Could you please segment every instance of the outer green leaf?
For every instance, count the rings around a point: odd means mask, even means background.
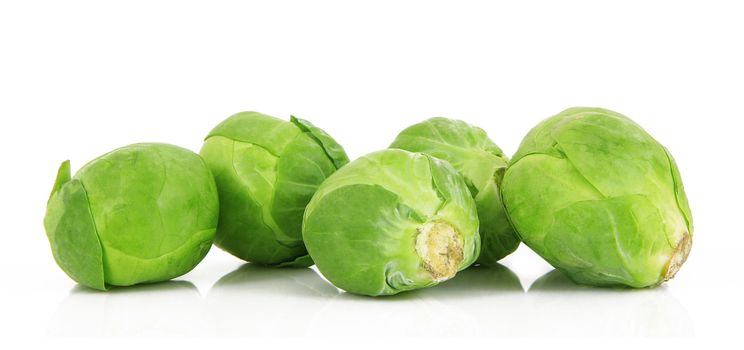
[[[505,207],[513,225],[525,243],[551,263],[577,282],[596,285],[611,285],[620,284],[635,287],[654,286],[673,276],[689,252],[692,230],[690,212],[676,165],[664,147],[628,118],[615,112],[597,108],[572,108],[544,121],[530,131],[523,141],[504,177],[502,191]]]
[[[481,248],[481,240],[479,234],[472,237],[466,233],[477,232],[479,223],[476,204],[472,199],[461,175],[448,163],[437,158],[429,157],[429,164],[432,180],[432,187],[437,193],[441,203],[434,214],[427,215],[430,221],[440,221],[448,223],[461,233],[464,239],[463,249],[465,253],[465,258],[460,264],[458,270],[461,270],[473,264],[478,259]]]
[[[309,137],[298,137],[288,145],[278,162],[275,171],[276,177],[274,198],[270,208],[271,213],[279,228],[293,240],[301,244],[302,238],[302,217],[306,206],[321,183],[337,169],[326,156],[321,146]]]
[[[477,262],[482,265],[495,267],[499,266],[497,262],[514,251],[518,246],[520,241],[516,233],[509,222],[503,205],[496,181],[491,182],[475,196],[475,201],[480,223],[481,249]]]
[[[545,241],[546,255],[579,282],[605,285],[622,284],[634,287],[643,287],[656,284],[663,277],[662,272],[668,259],[665,255],[668,244],[664,236],[659,234],[665,227],[660,213],[644,195],[630,195],[601,200],[593,200],[576,202],[556,212],[554,223],[548,231]]]
[[[393,294],[403,291],[433,285],[432,279],[419,268],[420,261],[415,254],[410,254],[410,248],[414,246],[417,226],[423,223],[423,218],[413,210],[403,204],[395,194],[378,185],[356,184],[341,187],[324,196],[323,203],[306,219],[305,228],[309,235],[308,247],[318,267],[326,277],[338,287],[353,293],[370,295]],[[345,208],[342,213],[338,208]]]
[[[502,184],[504,204],[515,228],[524,242],[536,251],[543,251],[542,245],[544,237],[554,220],[554,212],[579,201],[604,199],[604,196],[582,177],[569,162],[563,159],[541,154],[531,154],[512,164],[506,172]]]
[[[302,131],[294,125],[282,120],[256,112],[242,112],[232,116],[216,126],[208,135],[207,139],[214,136],[221,136],[233,140],[256,145],[262,147],[275,156],[278,156],[283,153],[285,147],[295,139]]]
[[[294,256],[306,255],[305,249],[292,237],[283,235],[271,216],[270,206],[274,192],[275,171],[278,159],[260,147],[220,137],[210,137],[203,146],[201,153],[211,170],[218,185],[220,204],[220,216],[215,244],[226,251],[245,260],[259,261],[265,264],[279,264]]]
[[[64,163],[55,188],[61,188],[51,197],[45,224],[55,257],[62,268],[78,282],[99,289],[104,289],[104,284],[121,286],[167,280],[188,272],[202,260],[211,246],[217,224],[218,205],[217,190],[211,174],[200,157],[192,152],[175,146],[160,144],[135,144],[115,150],[90,162],[77,173],[73,179],[60,187],[59,183],[69,178],[69,165]]]
[[[480,242],[477,232],[477,215],[474,202],[462,178],[448,163],[424,155],[398,150],[387,150],[369,154],[350,163],[329,177],[320,187],[306,208],[303,229],[305,243],[319,270],[335,285],[352,293],[371,295],[387,295],[434,285],[441,281],[428,270],[423,259],[417,252],[417,238],[423,225],[431,223],[445,223],[454,229],[463,256],[458,261],[457,270],[465,268],[477,258]]]
[[[343,186],[359,184],[381,185],[391,192],[396,194],[405,205],[424,215],[431,215],[437,210],[441,203],[438,192],[434,191],[430,167],[429,157],[422,155],[413,156],[408,152],[396,150],[375,152],[357,159],[351,164],[346,166],[332,175],[333,180],[325,181],[319,188],[307,208],[306,213],[314,203],[327,193]]]
[[[68,159],[62,163],[58,169],[57,176],[52,190],[49,197],[51,198],[54,195],[61,189],[63,185],[70,181],[71,179],[70,161]]]
[[[326,154],[332,161],[336,168],[340,168],[349,162],[349,160],[343,148],[329,135],[324,131],[311,123],[309,121],[291,116],[290,121],[298,127],[320,145],[324,150]]]
[[[690,233],[694,232],[693,231],[693,221],[692,216],[687,197],[684,191],[684,187],[681,178],[677,165],[674,159],[667,149],[664,150],[669,160],[670,166],[672,172],[672,176],[675,188],[675,197],[677,201],[678,206],[685,218],[686,225]]]
[[[99,241],[85,190],[79,180],[70,180],[70,166],[69,161],[65,161],[60,167],[53,191],[47,205],[47,213],[44,220],[45,227],[55,260],[65,273],[77,282],[86,286],[101,290],[105,290],[101,245]]]
[[[312,264],[302,241],[302,217],[306,206],[320,184],[341,165],[348,161],[342,148],[324,132],[308,122],[294,118],[288,122],[255,112],[243,112],[230,117],[212,130],[205,141],[201,153],[215,177],[219,189],[221,206],[219,227],[215,243],[219,247],[244,260],[266,265],[283,266],[308,266]]]
[[[398,135],[390,147],[428,154],[451,163],[463,177],[476,201],[480,223],[480,235],[483,243],[478,263],[485,265],[494,265],[501,259],[515,250],[519,244],[519,240],[504,211],[500,196],[498,185],[509,161],[499,147],[490,140],[484,130],[461,121],[438,117],[408,127]]]

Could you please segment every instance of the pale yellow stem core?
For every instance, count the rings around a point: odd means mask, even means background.
[[[425,269],[431,274],[433,279],[438,282],[452,278],[457,272],[460,264],[463,260],[463,244],[460,236],[451,225],[441,222],[427,222],[419,227],[416,239],[416,251],[423,261]]]
[[[667,281],[674,277],[686,260],[689,254],[691,247],[692,243],[692,239],[689,233],[685,232],[682,238],[678,243],[672,256],[669,261],[664,278],[664,281]]]

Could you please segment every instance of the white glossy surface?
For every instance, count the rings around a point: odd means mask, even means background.
[[[718,291],[718,299],[707,297],[717,289],[692,280],[691,271],[683,271],[678,278],[659,288],[642,290],[604,289],[577,286],[543,263],[523,246],[507,260],[507,265],[533,266],[520,280],[518,267],[472,268],[461,272],[453,279],[433,288],[382,298],[371,298],[347,294],[330,285],[313,269],[274,269],[241,264],[222,251],[213,250],[203,264],[191,273],[176,281],[128,288],[117,288],[105,293],[77,286],[63,278],[55,278],[57,287],[21,296],[17,291],[5,291],[28,303],[47,305],[39,309],[9,306],[19,312],[23,311],[32,323],[15,325],[28,334],[58,336],[149,336],[155,335],[196,336],[373,336],[384,334],[391,336],[682,336],[725,334],[737,325],[725,323],[730,314],[742,310],[739,302],[728,304],[731,296],[741,290],[739,284],[731,284],[728,292]]]
[[[612,3],[589,1],[452,2],[374,2],[365,6],[345,1],[244,3],[136,2],[114,5],[98,1],[0,2],[0,216],[2,220],[0,261],[0,337],[152,335],[199,336],[274,335],[278,336],[393,335],[581,336],[585,335],[696,336],[715,338],[740,335],[744,288],[739,268],[744,237],[742,226],[742,132],[744,81],[743,13],[736,2],[626,1]],[[149,141],[173,143],[197,151],[207,130],[236,111],[255,110],[287,119],[290,114],[311,120],[334,136],[353,158],[387,146],[402,128],[434,115],[459,118],[484,128],[507,154],[513,154],[525,132],[541,120],[574,105],[602,106],[629,115],[671,150],[679,165],[696,223],[691,257],[674,280],[657,289],[632,291],[576,287],[550,271],[550,267],[525,246],[503,261],[508,270],[469,270],[438,287],[388,298],[372,299],[342,294],[312,270],[273,270],[248,266],[214,248],[200,266],[177,281],[99,293],[75,286],[54,263],[42,225],[46,200],[60,161],[71,159],[74,171],[91,159],[121,145]]]

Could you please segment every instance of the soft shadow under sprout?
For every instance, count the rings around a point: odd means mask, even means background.
[[[457,298],[510,293],[523,293],[524,290],[517,275],[507,267],[498,263],[497,265],[489,267],[479,266],[474,266],[459,272],[453,279],[449,280],[434,288],[422,291],[420,295],[430,295],[440,297],[457,297]]]
[[[378,297],[359,296],[349,293],[342,293],[328,302],[310,324],[309,329],[313,334],[330,336],[340,334],[371,337],[381,334],[397,336],[461,336],[484,335],[509,335],[514,324],[514,316],[519,314],[519,307],[524,303],[524,292],[517,276],[511,270],[501,265],[492,268],[474,267],[458,272],[454,278],[431,288],[417,290],[390,296]]]
[[[534,282],[527,293],[528,311],[531,316],[531,330],[540,335],[579,336],[693,336],[692,322],[689,315],[682,304],[663,286],[652,289],[604,288],[579,285],[570,280],[557,269],[547,273]]]
[[[563,291],[583,291],[590,290],[594,291],[613,290],[622,290],[622,288],[612,288],[592,287],[578,284],[572,281],[560,271],[555,269],[546,273],[534,281],[529,288],[529,292],[540,292]]]
[[[125,287],[115,286],[109,286],[110,289],[104,292],[97,290],[78,284],[70,290],[70,294],[89,294],[93,295],[114,294],[126,294],[149,293],[165,291],[181,290],[182,291],[190,290],[198,294],[199,292],[195,285],[192,282],[183,280],[171,280],[169,281],[139,284]]]
[[[259,292],[265,292],[276,295],[295,296],[312,296],[331,297],[338,294],[338,289],[326,282],[313,270],[309,268],[284,268],[266,267],[248,263],[242,265],[237,269],[220,278],[215,284],[210,292],[228,289],[240,289],[242,293]]]
[[[197,288],[189,281],[168,281],[164,282],[117,288],[104,292],[77,285],[61,303],[48,325],[48,334],[59,336],[178,336],[203,335],[206,326],[200,314],[201,298]]]
[[[308,320],[312,318],[327,300],[338,294],[338,289],[326,282],[310,268],[275,268],[246,264],[224,276],[217,281],[207,294],[204,309],[214,334],[232,336],[292,336],[304,334],[308,325]]]

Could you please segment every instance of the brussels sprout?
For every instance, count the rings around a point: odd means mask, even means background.
[[[289,122],[255,112],[243,112],[232,116],[215,127],[206,138],[201,154],[215,177],[220,197],[220,217],[215,242],[218,247],[244,260],[265,265],[292,266],[308,266],[312,265],[302,240],[302,216],[306,206],[319,185],[332,173],[349,161],[345,152],[328,134],[306,121],[292,117]]]
[[[461,176],[446,162],[427,155],[395,149],[390,149],[373,153],[356,160],[329,177],[320,187],[308,205],[304,215],[303,236],[308,250],[320,272],[336,286],[349,292],[373,296],[394,294],[404,291],[433,286],[454,276],[456,272],[469,266],[477,259],[480,248],[477,213],[474,202]]]
[[[505,174],[502,185],[502,198],[512,223],[524,242],[552,265],[566,274],[577,283],[601,286],[622,285],[639,288],[657,285],[673,277],[688,256],[692,241],[692,218],[676,164],[669,152],[638,125],[626,117],[615,112],[597,108],[571,108],[542,122],[528,133]]]
[[[475,200],[480,222],[481,250],[477,263],[488,266],[496,266],[498,261],[515,250],[520,241],[507,219],[499,193],[499,185],[509,160],[499,147],[490,140],[484,130],[462,121],[438,117],[408,127],[399,134],[390,147],[416,152],[422,152],[449,162],[463,177]]]
[[[69,160],[61,164],[48,204],[44,223],[54,257],[59,266],[77,283],[104,291],[110,286],[125,286],[141,283],[169,280],[184,274],[194,268],[204,257],[210,249],[217,225],[219,206],[216,184],[200,156],[183,148],[164,144],[134,144],[110,152],[90,162],[71,177]]]

